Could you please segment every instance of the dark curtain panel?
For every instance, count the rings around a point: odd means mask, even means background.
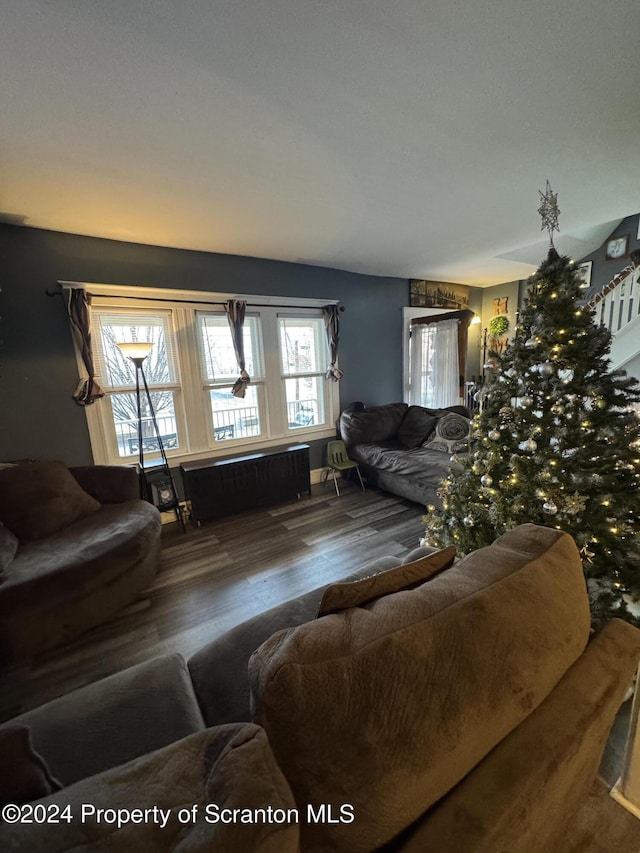
[[[339,333],[339,310],[337,305],[328,305],[323,308],[323,312],[328,342],[330,350],[330,365],[326,372],[325,378],[339,381],[343,376],[343,372],[335,365],[338,357]]]
[[[468,342],[468,330],[470,323],[475,313],[469,309],[464,309],[457,311],[450,311],[446,313],[411,319],[411,325],[424,325],[453,319],[458,320],[458,356],[460,373],[459,378],[460,395],[464,400],[464,390]]]
[[[104,396],[104,391],[96,380],[91,341],[91,295],[81,288],[64,290],[74,340],[80,354],[88,377],[81,379],[73,394],[73,398],[78,405],[84,406],[92,404],[98,399]]]
[[[232,394],[236,397],[244,398],[246,393],[246,387],[250,382],[250,378],[245,369],[245,357],[244,352],[243,329],[246,306],[246,302],[238,300],[229,300],[224,303],[225,310],[230,328],[235,352],[240,371],[240,375],[232,387]]]

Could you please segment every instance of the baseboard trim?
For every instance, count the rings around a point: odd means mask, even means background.
[[[629,801],[622,792],[619,786],[621,780],[619,780],[610,791],[610,796],[619,804],[640,821],[640,807]]]

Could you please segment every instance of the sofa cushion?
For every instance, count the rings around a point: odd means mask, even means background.
[[[456,556],[456,549],[452,546],[377,574],[348,583],[343,582],[330,585],[324,592],[318,610],[318,617],[341,611],[351,607],[360,607],[380,597],[402,590],[411,589],[423,583],[451,566]]]
[[[377,442],[395,439],[399,427],[408,407],[406,403],[394,403],[381,406],[372,407],[363,411],[343,412],[340,417],[339,426],[340,434],[347,447],[363,443]]]
[[[0,470],[0,519],[21,540],[36,540],[41,539],[99,510],[101,504],[83,490],[64,463],[53,461],[14,466]]]
[[[48,795],[60,789],[61,785],[51,774],[43,758],[33,749],[29,727],[14,723],[0,730],[0,765],[2,769],[0,776],[0,805],[9,803],[22,804]]]
[[[179,654],[173,653],[149,660],[67,694],[12,720],[10,725],[22,725],[30,728],[34,746],[43,757],[54,776],[65,785],[106,770],[164,746],[202,729],[204,725],[185,662]],[[72,742],[66,735],[73,731]]]
[[[287,783],[275,762],[264,732],[252,724],[238,724],[202,731],[129,763],[81,781],[38,802],[46,807],[57,804],[62,811],[68,804],[73,822],[0,825],[0,847],[4,852],[43,851],[50,853],[98,849],[137,853],[141,851],[168,851],[198,853],[209,851],[251,851],[255,853],[296,853],[299,849],[299,831],[296,806]],[[259,809],[283,815],[284,821],[261,819]],[[116,810],[110,820],[108,811],[98,817],[93,809]],[[127,819],[133,809],[141,810],[139,818]],[[249,823],[242,820],[243,814],[258,815]]]
[[[19,545],[19,541],[15,534],[0,522],[0,572],[4,571],[12,561]]]
[[[249,668],[256,722],[265,728],[275,756],[298,802],[332,803],[337,808],[348,796],[357,816],[356,823],[302,826],[302,849],[344,849],[367,852],[391,840],[448,791],[542,702],[587,645],[590,617],[580,555],[571,537],[555,529],[524,525],[502,536],[491,546],[472,553],[428,583],[272,636],[251,658]]]
[[[401,422],[397,432],[397,440],[410,450],[419,446],[425,441],[435,428],[438,419],[428,410],[421,406],[410,406]]]

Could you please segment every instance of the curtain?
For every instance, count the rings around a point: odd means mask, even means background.
[[[104,396],[104,392],[95,378],[95,371],[91,340],[91,296],[82,288],[72,288],[64,291],[74,341],[80,354],[88,377],[81,379],[73,394],[73,398],[78,405],[84,406],[92,404],[98,399]]]
[[[412,326],[411,335],[410,364],[410,404],[424,406],[431,408],[440,408],[457,404],[459,399],[458,320],[449,320],[435,324]]]
[[[324,319],[328,343],[330,350],[330,363],[324,378],[338,381],[344,376],[343,372],[335,365],[338,357],[339,333],[339,310],[337,305],[328,305],[323,308]]]
[[[229,299],[224,305],[232,337],[235,354],[240,371],[240,375],[232,387],[232,393],[234,397],[244,398],[246,393],[246,387],[250,382],[250,378],[245,368],[245,362],[243,332],[244,320],[246,308],[246,301],[236,300]]]
[[[433,361],[433,401],[431,405],[434,408],[443,408],[448,406],[455,405],[459,402],[459,381],[458,332],[459,320],[449,320],[435,325]]]
[[[433,405],[429,403],[421,403],[417,400],[412,400],[415,394],[419,395],[420,380],[413,377],[420,377],[419,369],[432,371],[434,366],[433,353],[430,357],[430,364],[425,363],[420,366],[414,359],[422,353],[423,347],[422,333],[418,333],[419,329],[431,328],[426,346],[430,346],[435,354],[435,341],[434,337],[441,325],[457,321],[457,365],[458,397],[464,399],[469,325],[475,313],[468,309],[453,311],[411,319],[411,347],[410,352],[411,388],[411,401],[418,405]],[[431,380],[429,389],[422,387],[422,398],[426,392],[431,399],[439,392]],[[443,335],[439,342],[448,347],[451,342]],[[447,370],[453,370],[453,354],[448,361]],[[438,383],[444,381],[441,363]],[[447,360],[446,354],[440,353],[439,361]],[[450,390],[446,396],[452,396]]]

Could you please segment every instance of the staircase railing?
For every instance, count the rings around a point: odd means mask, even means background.
[[[588,304],[595,312],[595,321],[607,327],[614,336],[637,317],[640,316],[640,250],[630,253],[630,263],[622,270],[608,283],[602,289]]]

